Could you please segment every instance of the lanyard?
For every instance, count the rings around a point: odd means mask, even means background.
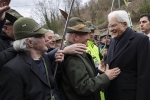
[[[47,67],[45,61],[43,57],[42,56],[42,61],[43,61],[46,73],[46,77],[48,82],[49,88],[50,86],[50,91],[51,99],[49,100],[55,100],[54,96],[52,94],[51,89],[50,80]]]

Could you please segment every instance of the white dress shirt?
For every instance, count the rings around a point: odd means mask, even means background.
[[[149,37],[149,41],[150,39],[150,32],[147,36]]]

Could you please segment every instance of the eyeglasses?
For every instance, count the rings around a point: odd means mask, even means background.
[[[109,25],[108,28],[113,28],[117,26],[118,24],[117,23],[115,24]]]
[[[108,28],[113,28],[117,26],[119,24],[123,24],[123,22],[119,22],[114,24],[108,25]]]

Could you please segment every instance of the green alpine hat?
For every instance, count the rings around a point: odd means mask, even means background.
[[[88,32],[88,33],[92,31],[86,26],[84,21],[77,17],[71,17],[73,18],[69,19],[68,27],[67,28],[67,33],[75,33],[73,32],[78,33],[83,33]]]
[[[112,35],[108,34],[108,31],[104,31],[104,32],[100,34],[100,39],[103,37],[108,35],[110,38],[111,36]]]
[[[21,17],[23,18],[20,18],[16,21],[15,22],[13,26],[13,28],[15,40],[21,39],[34,36],[42,34],[44,34],[49,31],[43,28],[41,28],[41,26],[34,20],[30,18],[25,17]]]
[[[62,38],[59,34],[55,34],[56,41],[59,40],[63,39]]]
[[[5,15],[6,20],[5,25],[9,24],[13,24],[18,18],[23,17],[22,15],[15,10],[13,9],[8,9],[10,10],[6,11],[6,17]]]
[[[91,21],[86,21],[85,23],[87,27],[91,30],[95,30],[95,29]]]

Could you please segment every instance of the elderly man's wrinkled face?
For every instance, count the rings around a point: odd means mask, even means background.
[[[36,49],[36,52],[40,52],[41,54],[47,51],[48,49],[46,45],[46,43],[45,36],[43,35],[38,35],[34,37],[35,39],[33,42],[33,47],[35,51]]]
[[[48,32],[45,34],[46,42],[46,46],[49,48],[55,48],[55,42],[56,42],[54,33],[50,32]]]
[[[141,18],[140,19],[140,28],[143,33],[148,34],[150,33],[150,22],[146,16],[145,16]]]
[[[122,23],[124,22],[118,22],[117,18],[113,17],[115,18],[110,19],[109,22],[109,29],[111,33],[112,38],[116,38],[116,39],[121,37],[121,36],[126,29],[127,27],[127,23],[126,22]]]

